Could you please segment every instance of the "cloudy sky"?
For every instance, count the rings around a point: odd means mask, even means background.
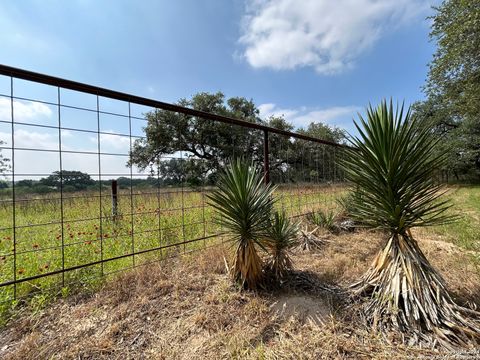
[[[228,96],[243,96],[254,100],[264,117],[281,113],[297,127],[305,126],[312,121],[321,121],[352,131],[352,118],[367,105],[389,97],[410,103],[423,98],[421,87],[424,82],[434,47],[428,40],[429,22],[426,17],[432,13],[431,6],[436,1],[412,0],[231,0],[181,0],[175,1],[93,0],[46,0],[0,1],[0,63],[170,102],[204,91],[212,92],[221,91]],[[98,136],[92,133],[42,128],[34,124],[58,125],[59,110],[55,106],[18,100],[14,104],[15,120],[31,125],[14,125],[15,146],[25,148],[58,149],[61,141],[62,149],[73,153],[63,155],[64,168],[74,167],[93,173],[98,172],[98,156],[87,154],[98,149]],[[100,138],[103,153],[128,153],[130,139],[118,135],[128,133],[128,124],[123,117],[101,118],[102,131],[107,132]],[[46,151],[40,156],[37,152],[15,151],[16,173],[50,173],[59,163],[58,154]],[[61,109],[62,127],[96,130],[96,113]],[[15,96],[56,102],[56,90],[17,81],[14,85]],[[96,108],[95,98],[61,93],[62,102],[87,108]],[[106,156],[100,160],[102,172],[127,173],[127,169]],[[0,121],[10,120],[10,99],[0,96]],[[11,124],[0,122],[0,138],[11,144]],[[129,113],[124,105],[105,101],[100,107],[116,112]],[[6,95],[10,92],[9,79],[0,76],[0,93]],[[141,121],[132,125],[134,135],[141,135]],[[132,109],[140,115],[144,109]],[[1,151],[8,158],[8,148]],[[74,151],[84,151],[81,156]]]

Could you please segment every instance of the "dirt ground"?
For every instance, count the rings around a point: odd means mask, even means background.
[[[254,292],[240,291],[232,285],[225,273],[224,257],[230,257],[229,248],[217,247],[125,273],[107,283],[98,291],[88,296],[80,294],[59,300],[35,315],[27,311],[10,322],[0,333],[0,359],[253,359],[373,359],[450,358],[461,355],[465,358],[475,358],[474,349],[459,350],[455,353],[437,350],[388,344],[381,336],[359,322],[354,309],[338,290],[344,289],[365,271],[382,244],[382,236],[376,233],[356,232],[337,235],[321,234],[327,242],[323,249],[313,253],[297,252],[294,256],[296,270],[290,282],[275,290]],[[445,278],[450,289],[459,303],[480,307],[480,273],[471,260],[472,255],[439,238],[430,238],[419,232],[419,242],[427,257]]]

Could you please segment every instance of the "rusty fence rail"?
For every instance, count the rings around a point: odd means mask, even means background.
[[[222,154],[245,157],[263,167],[266,181],[277,183],[278,206],[297,219],[316,209],[332,209],[336,207],[336,200],[343,192],[343,175],[337,163],[345,146],[305,135],[266,126],[261,123],[245,121],[37,73],[0,65],[0,302],[5,303],[26,297],[41,290],[61,288],[169,257],[214,245],[225,238],[223,230],[216,225],[213,212],[205,196],[213,188],[216,171],[224,165],[225,159],[202,157],[183,150],[160,154],[146,170],[129,163],[134,145],[146,139],[144,128],[152,121],[160,121],[165,114],[187,117],[188,121],[208,123],[218,131],[216,140],[201,145],[205,148],[221,147]],[[204,169],[193,181],[190,173]]]

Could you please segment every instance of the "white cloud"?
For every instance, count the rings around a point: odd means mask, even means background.
[[[253,68],[270,68],[278,70],[293,69],[300,67],[313,67],[319,74],[328,74],[337,73],[352,67],[359,56],[371,47],[386,33],[410,23],[416,19],[424,17],[431,1],[422,0],[266,0],[250,0],[243,21],[243,32],[239,42],[245,46],[243,56]]]
[[[54,135],[50,133],[44,133],[32,131],[28,131],[23,129],[16,129],[14,134],[15,142],[15,147],[23,148],[44,149],[54,150],[58,150],[59,147],[58,142],[58,135]]]
[[[341,127],[349,130],[353,124],[352,120],[362,108],[357,106],[339,106],[322,109],[301,107],[296,109],[283,109],[278,107],[272,103],[267,103],[258,106],[260,113],[260,117],[265,119],[271,116],[282,116],[297,128],[302,127],[307,127],[312,122],[320,122],[335,126]]]
[[[126,136],[118,135],[114,135],[115,130],[104,130],[107,134],[103,134],[105,133],[100,134],[100,143],[102,152],[116,152],[120,151],[125,154],[128,154],[130,147],[130,138]],[[97,144],[98,139],[95,135],[95,137],[90,137],[90,142]]]
[[[125,136],[114,135],[110,134],[100,134],[100,144],[102,145],[111,146],[116,149],[120,149],[125,150],[128,152],[130,148],[130,138]],[[107,131],[105,132],[109,132],[111,131]]]
[[[70,138],[74,137],[74,135],[72,131],[68,130],[66,130],[62,129],[61,132],[62,138]]]
[[[52,115],[52,111],[49,106],[42,103],[29,101],[24,101],[14,100],[13,103],[14,117],[15,121],[28,122],[38,122],[43,120],[50,119]],[[0,100],[0,120],[7,121],[11,121],[11,100],[7,98],[1,97]]]
[[[298,116],[294,118],[294,123],[300,124],[296,126],[307,126],[312,122],[321,122],[342,127],[351,122],[356,113],[362,109],[356,106],[346,106],[344,107],[333,107],[325,109],[309,111],[302,115]]]
[[[31,178],[39,179],[34,176],[40,173],[42,177],[60,169],[60,157],[58,151],[59,145],[56,130],[43,129],[38,131],[34,130],[27,130],[23,129],[15,129],[15,175],[16,180]],[[98,174],[98,156],[96,147],[89,147],[89,143],[71,143],[67,146],[63,143],[62,166],[64,170],[77,170],[91,174]],[[101,169],[104,179],[117,177],[121,175],[128,176],[131,171],[125,166],[129,157],[101,155]],[[106,141],[101,152],[123,152],[129,150],[129,138],[112,135],[102,134],[101,141]],[[0,138],[7,142],[1,146],[11,147],[11,134],[6,132],[0,132]],[[6,149],[1,151],[6,158],[11,158],[12,152]],[[68,130],[62,130],[62,136],[74,137]],[[73,151],[82,151],[93,152],[93,154],[74,153]],[[134,173],[139,173],[139,169],[134,168]],[[19,148],[34,149],[32,150],[23,150]]]
[[[289,119],[295,116],[298,112],[298,110],[290,109],[282,109],[277,107],[276,104],[270,103],[265,103],[267,104],[262,104],[258,106],[259,111],[262,118],[268,118],[272,116],[282,116],[286,119]]]

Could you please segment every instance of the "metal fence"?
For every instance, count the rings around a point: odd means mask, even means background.
[[[215,245],[224,238],[222,229],[215,224],[213,212],[205,196],[214,187],[216,173],[222,168],[227,157],[242,156],[262,166],[267,180],[278,184],[276,205],[296,218],[321,208],[332,209],[343,190],[342,183],[343,175],[337,161],[342,152],[341,145],[299,134],[244,121],[67,80],[0,65],[0,302],[5,303],[48,289],[59,289],[178,254]],[[170,153],[161,153],[144,169],[128,162],[135,144],[149,139],[144,128],[153,122],[165,121],[168,116],[180,117],[189,124],[211,126],[209,144],[197,139],[199,147],[207,148],[216,156],[210,157],[179,149]]]

